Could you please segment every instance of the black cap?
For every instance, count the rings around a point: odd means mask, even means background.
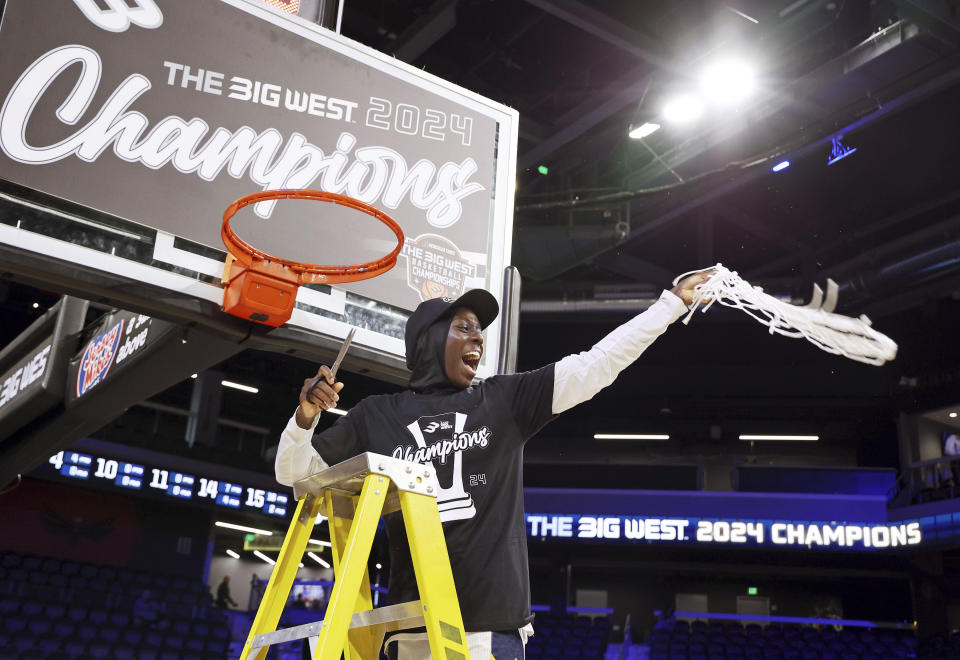
[[[450,314],[459,307],[466,307],[476,314],[482,328],[486,328],[497,316],[499,312],[499,306],[497,300],[488,291],[481,289],[473,289],[465,293],[456,299],[446,298],[437,298],[429,299],[419,304],[407,321],[405,331],[406,362],[408,369],[413,369],[413,364],[417,343],[421,334],[436,321],[445,315]]]

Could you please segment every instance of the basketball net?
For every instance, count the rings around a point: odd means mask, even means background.
[[[878,366],[896,357],[897,345],[888,337],[872,329],[870,319],[864,315],[855,318],[833,313],[838,287],[832,280],[828,280],[828,295],[825,303],[822,290],[815,285],[812,302],[804,307],[787,303],[763,292],[762,288],[750,285],[735,272],[718,263],[713,267],[689,272],[675,278],[674,285],[691,274],[713,270],[714,274],[706,281],[696,286],[691,309],[683,321],[687,325],[699,306],[706,312],[714,302],[742,311],[768,327],[770,334],[775,333],[794,338],[804,338],[828,353],[839,355],[861,362]]]

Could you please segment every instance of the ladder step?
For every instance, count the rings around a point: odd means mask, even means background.
[[[353,613],[349,628],[354,629],[377,625],[386,625],[387,632],[421,626],[425,624],[422,612],[420,600]],[[323,620],[309,623],[255,636],[251,643],[251,649],[278,644],[319,635],[323,627]]]

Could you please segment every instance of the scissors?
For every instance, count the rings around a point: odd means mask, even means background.
[[[349,347],[356,332],[356,327],[351,327],[330,370],[333,381],[336,382],[336,376],[341,363]],[[310,386],[310,390],[317,386],[323,377],[322,375],[316,378]]]

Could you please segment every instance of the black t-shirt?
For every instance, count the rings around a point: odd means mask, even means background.
[[[427,394],[413,392],[367,397],[330,428],[312,438],[315,449],[331,465],[368,451],[434,465],[442,491],[437,500],[466,631],[504,630],[521,627],[531,621],[528,566],[522,480],[523,444],[552,418],[554,368],[552,364],[532,372],[492,377],[467,389],[451,393]],[[419,598],[402,519],[399,512],[386,516],[391,556],[391,572],[388,600],[392,604]]]

